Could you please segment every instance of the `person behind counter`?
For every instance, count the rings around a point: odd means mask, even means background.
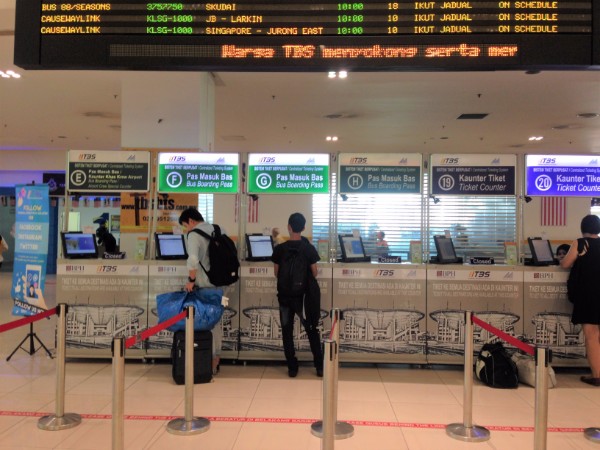
[[[278,227],[274,227],[273,229],[272,227],[271,233],[273,240],[273,245],[276,246],[281,244],[285,242],[285,238],[281,235],[280,230]]]
[[[565,257],[569,250],[571,246],[568,244],[562,244],[557,247],[556,253],[556,257],[558,261],[560,261]]]
[[[2,263],[4,259],[2,255],[3,252],[8,250],[9,248],[7,243],[5,239],[0,234],[0,268],[2,267]]]
[[[389,247],[387,242],[385,239],[385,232],[381,230],[379,230],[376,234],[376,254],[380,256],[387,256],[389,252]]]
[[[598,273],[600,273],[600,240],[597,236],[600,232],[600,218],[595,215],[586,215],[581,222],[581,231],[582,237],[573,241],[567,254],[560,262],[560,267],[577,271],[577,284],[575,292],[569,292],[570,298],[573,302],[573,311],[571,320],[573,324],[582,324],[585,338],[586,356],[591,370],[591,375],[580,377],[582,382],[595,386],[600,386],[600,296],[598,292]],[[578,267],[573,267],[576,262]]]

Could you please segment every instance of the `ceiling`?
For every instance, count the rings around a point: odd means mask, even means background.
[[[600,71],[523,73],[511,72],[350,73],[346,80],[328,79],[326,73],[216,73],[215,152],[328,152],[505,153],[581,153],[600,152],[600,117],[582,118],[577,115],[588,113],[600,113]],[[25,71],[13,65],[14,19],[15,0],[0,0],[0,70],[12,69],[23,74],[20,79],[0,79],[0,150],[33,149],[66,149],[97,150],[121,148],[121,78],[124,72],[106,71]],[[477,120],[458,120],[460,114],[488,113],[485,118]],[[542,141],[528,141],[529,136],[544,136]],[[326,142],[326,136],[338,136],[338,142]]]

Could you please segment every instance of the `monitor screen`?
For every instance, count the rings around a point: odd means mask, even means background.
[[[156,258],[162,260],[170,260],[187,259],[187,255],[184,238],[183,234],[163,233],[155,233],[156,253]]]
[[[442,264],[447,263],[454,263],[458,262],[458,261],[452,239],[448,237],[441,235],[437,235],[433,237],[436,248],[437,254],[437,262]]]
[[[555,264],[555,260],[553,252],[549,240],[538,238],[528,238],[528,241],[532,256],[534,264],[537,265],[550,265]]]
[[[342,262],[353,261],[363,261],[367,259],[362,239],[360,236],[350,235],[338,235],[342,254]]]
[[[79,232],[61,232],[61,237],[63,252],[63,256],[66,258],[76,259],[81,258],[98,258],[98,253],[97,246],[94,234],[86,234]]]
[[[270,260],[273,252],[273,243],[272,236],[259,234],[246,234],[246,240],[248,255],[247,260],[252,261],[266,261]]]

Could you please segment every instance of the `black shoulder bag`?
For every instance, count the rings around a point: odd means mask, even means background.
[[[589,244],[586,238],[578,240],[578,256],[571,268],[567,283],[567,292],[568,300],[573,304],[579,296],[581,283],[581,277],[582,265],[584,264],[581,259],[587,252],[589,248]]]

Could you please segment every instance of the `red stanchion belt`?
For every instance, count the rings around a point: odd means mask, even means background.
[[[32,316],[30,316],[0,325],[0,333],[31,323],[56,314],[57,309],[55,306],[54,308]]]
[[[157,325],[142,332],[136,335],[130,337],[126,339],[125,344],[125,348],[129,348],[136,344],[165,329],[182,319],[186,318],[187,314],[187,311],[184,311],[177,315],[167,320],[162,322]]]
[[[331,329],[329,338],[330,340],[333,339],[334,330],[337,325],[337,315],[336,318],[333,323]]]
[[[531,355],[535,355],[535,349],[531,346],[502,331],[485,322],[478,318],[474,315],[472,315],[472,321],[479,326],[484,329],[496,335],[514,346],[527,353]]]

